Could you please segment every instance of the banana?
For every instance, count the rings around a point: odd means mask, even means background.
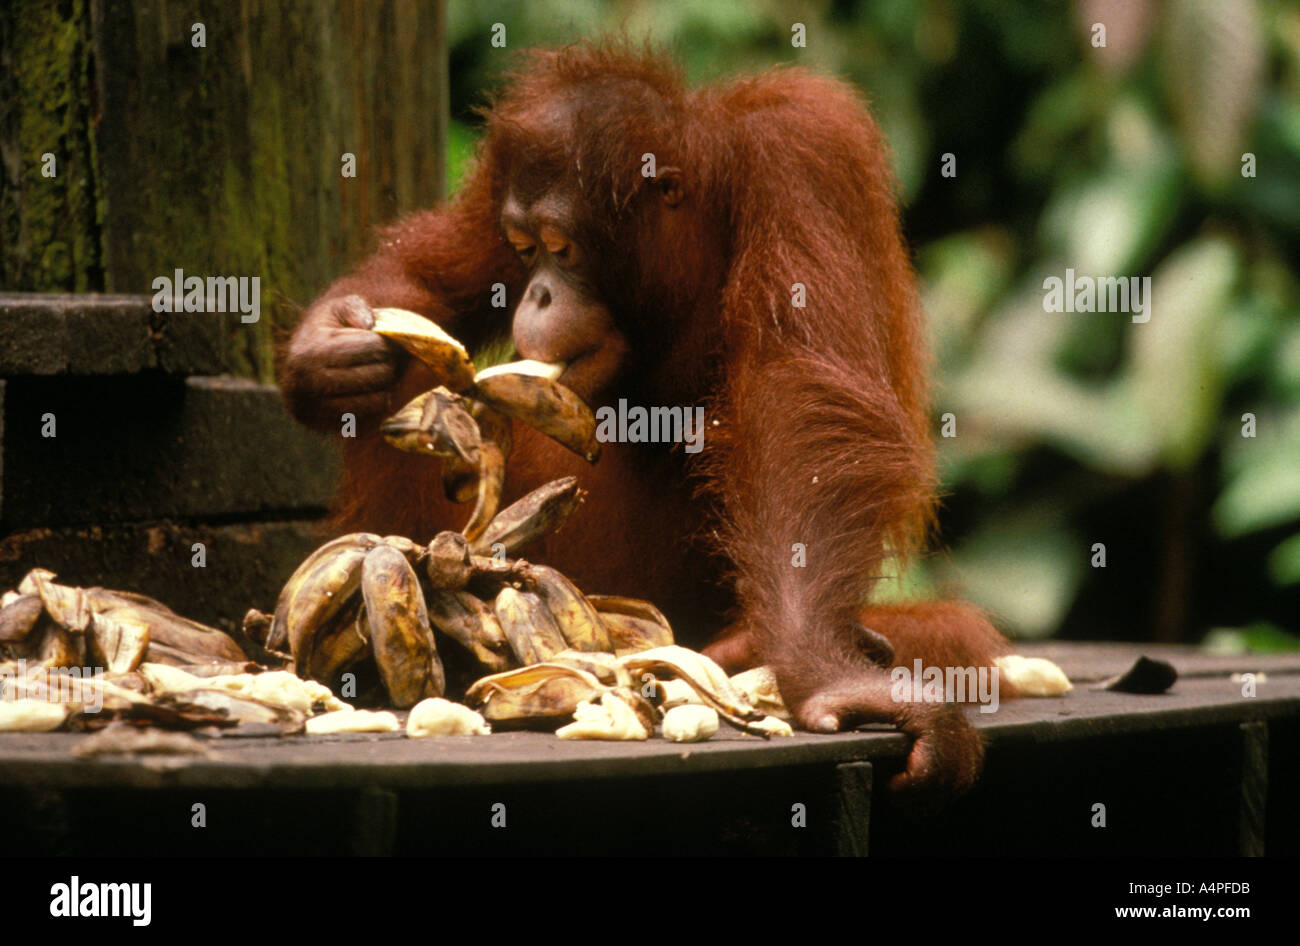
[[[464,591],[436,591],[427,598],[428,617],[433,628],[455,641],[471,653],[487,673],[497,673],[508,669],[514,662],[514,656],[504,632],[492,608],[472,594]]]
[[[516,367],[526,362],[516,362],[487,369],[479,373],[475,381],[475,396],[496,410],[526,423],[593,463],[599,458],[600,446],[596,438],[596,421],[591,409],[571,390],[546,375],[522,373]]]
[[[509,456],[513,447],[513,423],[510,417],[479,400],[469,400],[470,412],[480,431],[481,440],[496,442],[504,455]]]
[[[67,630],[78,633],[84,632],[89,624],[91,614],[84,589],[53,583],[54,574],[43,569],[32,569],[23,580],[23,585],[30,583],[42,602],[45,612],[53,620]]]
[[[610,689],[589,672],[560,664],[540,663],[534,665],[486,676],[474,683],[466,693],[466,703],[479,709],[484,718],[493,724],[554,726],[570,717],[581,702],[595,700]]]
[[[17,590],[21,595],[31,595],[38,594],[39,582],[52,580],[57,576],[54,572],[41,568],[32,568],[21,580]]]
[[[437,534],[428,544],[424,564],[430,583],[434,589],[452,591],[463,589],[473,574],[468,543],[465,536],[459,533],[444,531]]]
[[[632,677],[622,665],[614,654],[603,652],[581,652],[574,650],[566,650],[553,655],[548,662],[566,665],[589,672],[606,685],[613,686],[631,687],[633,683]]]
[[[488,735],[492,731],[481,715],[458,703],[439,698],[432,698],[417,704],[409,713],[406,728],[407,737],[418,738],[464,735]]]
[[[639,678],[644,671],[656,675],[666,674],[683,680],[691,686],[707,705],[711,706],[729,723],[739,729],[767,738],[770,734],[754,723],[764,720],[765,714],[755,708],[732,684],[722,668],[708,657],[680,646],[666,646],[620,658],[620,662],[634,678]]]
[[[557,623],[538,595],[517,590],[508,586],[498,593],[494,603],[494,612],[516,657],[525,665],[546,661],[553,655],[566,649],[567,645]]]
[[[241,623],[241,627],[245,635],[256,644],[264,645],[269,636],[273,617],[255,608],[250,608],[245,614]]]
[[[474,385],[474,367],[469,355],[463,345],[434,322],[410,311],[396,308],[377,308],[373,310],[374,321],[373,330],[384,337],[394,340],[418,359],[431,367],[440,383],[455,392],[469,391]]]
[[[38,620],[45,611],[39,594],[19,595],[11,603],[0,609],[0,644],[18,644],[24,641],[35,626]]]
[[[532,565],[529,571],[531,590],[538,594],[558,625],[569,647],[578,651],[610,652],[614,649],[610,636],[596,611],[583,595],[565,576],[555,569],[545,565]]]
[[[70,630],[48,617],[40,622],[34,638],[37,642],[34,657],[44,668],[71,667],[80,667],[84,665],[85,653],[85,636]]]
[[[289,639],[287,623],[289,604],[320,563],[344,549],[357,548],[367,551],[387,541],[375,533],[353,533],[338,537],[322,545],[312,552],[298,567],[283,586],[273,617],[271,631],[265,645],[270,649],[285,652],[289,650]]]
[[[309,668],[309,676],[314,680],[331,683],[345,670],[361,661],[371,654],[371,646],[366,615],[362,597],[354,594],[343,608],[316,632]]]
[[[794,718],[785,704],[778,687],[775,674],[769,666],[759,666],[732,676],[731,683],[753,706],[768,715],[787,721]]]
[[[598,613],[612,643],[611,649],[620,657],[627,654],[674,644],[672,629],[664,615],[651,603],[643,600],[616,596],[590,595],[586,599]]]
[[[620,657],[639,652],[673,644],[671,633],[666,632],[660,625],[627,615],[613,613],[599,612],[602,624],[611,640],[611,651]]]
[[[424,432],[421,422],[424,416],[426,404],[432,397],[433,391],[429,390],[417,396],[381,423],[379,430],[382,437],[391,445],[406,452],[421,454],[433,451],[432,437]]]
[[[284,606],[284,625],[288,643],[288,651],[293,655],[295,672],[301,677],[306,677],[313,663],[314,651],[320,631],[329,624],[332,618],[347,607],[361,585],[363,561],[373,549],[367,547],[368,543],[338,546],[332,554],[318,561],[313,569],[296,583]],[[400,552],[385,545],[375,546],[400,557]],[[276,622],[280,621],[280,609],[277,608]]]
[[[480,537],[489,526],[497,514],[504,485],[506,472],[506,458],[498,446],[490,442],[486,442],[481,445],[476,504],[467,523],[463,529],[464,536],[472,542]]]
[[[644,741],[654,733],[654,710],[636,692],[625,688],[611,690],[601,695],[598,700],[581,702],[574,710],[574,722],[557,730],[556,737],[568,740]]]
[[[579,489],[576,477],[570,476],[554,480],[529,493],[497,514],[478,538],[471,542],[471,552],[480,555],[493,555],[493,546],[499,543],[504,546],[506,556],[513,557],[523,548],[557,530],[581,502],[586,493]]]
[[[719,725],[718,713],[712,707],[697,705],[679,705],[667,711],[664,716],[662,731],[664,739],[673,742],[700,742],[708,739],[717,732]]]
[[[409,708],[425,698],[442,696],[445,688],[444,670],[438,655],[423,596],[417,576],[406,558],[398,551],[385,545],[370,551],[365,557],[361,572],[361,585],[371,642],[381,679],[393,704],[399,708]]]
[[[513,447],[512,422],[510,418],[476,400],[469,400],[469,412],[479,427],[481,444],[493,443],[498,446],[504,458],[508,458]],[[443,484],[446,497],[455,503],[466,503],[476,498],[478,494],[479,464],[453,459],[445,462],[443,469]]]
[[[457,460],[444,462],[442,474],[444,493],[447,499],[458,504],[464,504],[476,499],[478,494],[478,464],[470,465]]]
[[[479,426],[466,408],[464,399],[442,387],[437,387],[415,398],[381,424],[380,433],[390,444],[405,451],[474,466],[478,465],[481,439]]]
[[[83,589],[87,607],[92,617],[103,615],[147,625],[149,629],[149,649],[163,648],[177,655],[186,654],[191,656],[191,663],[212,659],[235,662],[247,661],[247,656],[235,641],[226,633],[177,614],[161,602],[144,595],[93,587]],[[152,659],[151,653],[147,651],[144,659]]]
[[[133,672],[143,660],[150,641],[150,628],[148,623],[128,616],[116,616],[112,614],[97,614],[92,617],[87,640],[90,657],[94,664],[110,672]]]
[[[558,381],[567,366],[563,363],[550,363],[527,359],[510,362],[504,362],[484,369],[477,374],[476,383],[504,374],[513,374],[533,376],[542,378],[552,381]]]

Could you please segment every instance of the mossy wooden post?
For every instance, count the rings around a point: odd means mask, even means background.
[[[261,276],[263,318],[252,326],[229,320],[227,361],[235,371],[265,380],[272,378],[272,325],[292,315],[288,303],[304,303],[366,251],[370,227],[431,203],[443,194],[446,123],[446,50],[443,0],[244,0],[6,0],[0,14],[0,289],[151,293],[152,280],[180,268],[190,275]],[[343,177],[343,154],[355,155],[355,177]]]

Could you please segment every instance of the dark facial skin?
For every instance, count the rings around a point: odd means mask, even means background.
[[[625,363],[629,345],[624,334],[618,329],[608,307],[599,298],[591,278],[592,250],[578,238],[573,199],[560,193],[550,193],[525,206],[513,196],[504,203],[501,221],[504,234],[528,272],[528,283],[514,313],[512,331],[516,348],[522,358],[567,365],[560,381],[588,400],[609,387]]]

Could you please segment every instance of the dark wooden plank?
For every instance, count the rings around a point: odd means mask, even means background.
[[[836,765],[836,777],[839,808],[837,822],[837,850],[841,857],[866,857],[869,852],[869,836],[872,810],[871,806],[873,787],[873,766],[867,762],[852,762]]]
[[[1241,724],[1240,797],[1240,808],[1238,820],[1238,833],[1240,840],[1240,853],[1244,856],[1264,856],[1266,832],[1265,814],[1268,796],[1268,753],[1269,737],[1268,726],[1265,722],[1255,721]]]
[[[1048,641],[1044,642],[1016,642],[1013,646],[1016,652],[1030,654],[1052,660],[1062,667],[1076,687],[1116,676],[1128,669],[1139,656],[1146,655],[1169,661],[1182,676],[1197,675],[1227,675],[1233,672],[1260,671],[1281,671],[1300,672],[1300,652],[1270,654],[1266,655],[1209,654],[1197,647],[1189,645],[1161,645],[1130,643],[1077,643]]]
[[[559,781],[576,778],[638,777],[864,761],[894,761],[904,757],[910,742],[898,732],[887,729],[825,736],[798,732],[793,738],[767,741],[726,730],[708,742],[685,747],[656,740],[639,743],[566,742],[544,733],[498,733],[489,737],[411,740],[400,734],[217,740],[211,744],[215,760],[181,761],[164,769],[150,768],[133,759],[78,760],[68,752],[82,736],[74,734],[0,734],[0,784],[171,786],[340,788],[376,784],[391,788]],[[1300,717],[1300,674],[1271,676],[1258,698],[1242,700],[1239,688],[1224,680],[1188,679],[1161,696],[1140,696],[1079,689],[1065,697],[1003,703],[995,714],[967,713],[995,748],[1095,740],[1110,735],[1157,733]]]
[[[397,831],[399,800],[395,793],[373,785],[364,787],[358,792],[351,839],[351,854],[355,856],[389,856],[393,852]]]

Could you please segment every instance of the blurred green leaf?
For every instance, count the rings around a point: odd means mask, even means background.
[[[1213,508],[1213,519],[1219,532],[1226,537],[1232,537],[1300,520],[1300,409],[1294,409],[1284,414],[1262,413],[1257,417],[1255,438],[1228,436],[1224,458],[1228,481]],[[1228,428],[1240,430],[1240,425],[1234,419]]]
[[[1237,168],[1247,127],[1254,116],[1264,67],[1263,30],[1256,0],[1183,0],[1166,6],[1167,19],[1163,59],[1167,90],[1192,170],[1208,188],[1221,188]]]
[[[1038,637],[1049,635],[1058,625],[1073,598],[1082,575],[1088,549],[1050,516],[1023,515],[985,525],[952,553],[950,566],[938,568],[941,577],[958,585],[975,603],[985,608],[1017,636]]]
[[[1249,653],[1267,653],[1282,652],[1300,649],[1300,638],[1293,635],[1268,622],[1260,622],[1244,628],[1216,628],[1209,631],[1202,643],[1202,648],[1209,653],[1228,656]]]
[[[1268,561],[1270,573],[1277,585],[1288,585],[1300,583],[1300,532],[1280,544],[1271,554]]]
[[[1176,217],[1180,196],[1179,169],[1173,151],[1144,108],[1130,101],[1118,104],[1108,118],[1111,157],[1105,169],[1062,186],[1043,210],[1041,236],[1043,244],[1071,262],[1070,266],[1082,275],[1101,276],[1134,272],[1143,263]]]

